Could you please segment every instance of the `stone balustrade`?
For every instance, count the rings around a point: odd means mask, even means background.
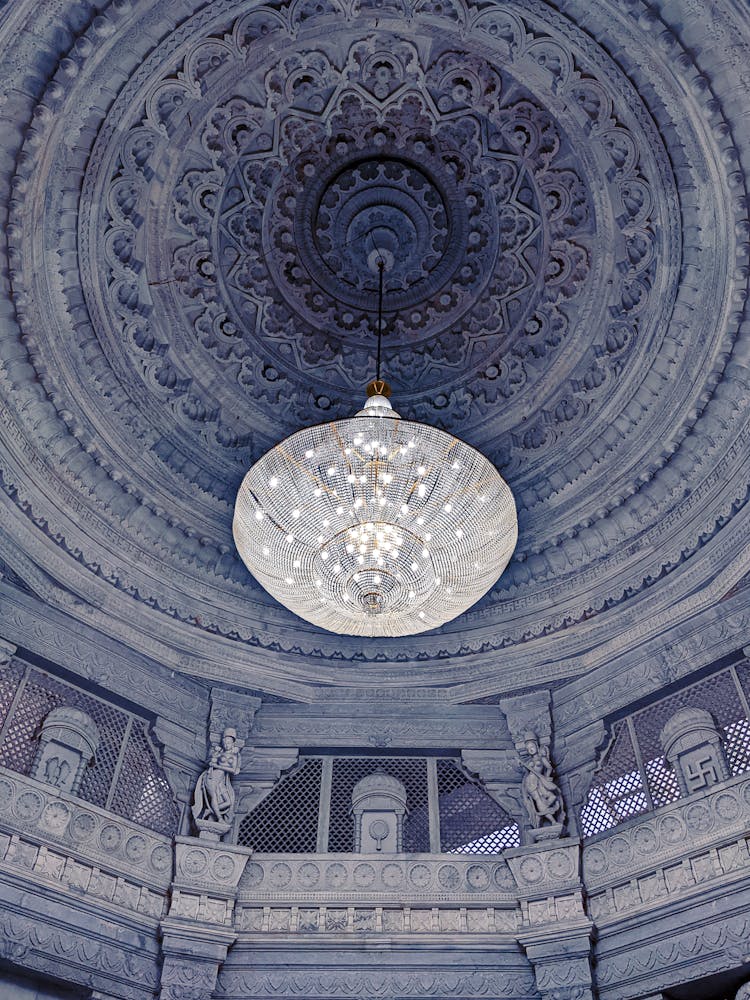
[[[712,788],[631,820],[586,845],[583,854],[583,870],[592,919],[598,924],[632,913],[645,906],[651,914],[654,906],[690,892],[707,883],[735,880],[739,874],[750,876],[750,852],[748,845],[750,822],[750,776],[744,774]]]
[[[144,916],[158,920],[164,914],[166,893],[172,881],[173,851],[171,839],[152,832],[46,784],[5,769],[0,769],[0,864],[3,868],[23,872],[31,879],[47,881],[103,901],[123,906]]]

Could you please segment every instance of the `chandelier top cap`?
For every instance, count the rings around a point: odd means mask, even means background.
[[[392,391],[386,380],[377,378],[368,383],[366,389],[366,393],[369,398],[376,395],[387,398],[391,397]]]

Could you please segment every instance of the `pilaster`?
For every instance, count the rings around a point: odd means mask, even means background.
[[[533,967],[536,981],[542,1000],[592,1000],[596,996],[591,969],[593,926],[584,909],[584,895],[581,874],[581,846],[578,840],[564,838],[517,849],[506,853],[506,859],[517,884],[522,917],[518,940]]]
[[[246,849],[188,837],[177,837],[175,841],[175,871],[169,913],[161,923],[163,964],[161,982],[160,1000],[210,1000],[220,968],[236,936],[234,929],[234,907],[239,881],[252,852]]]

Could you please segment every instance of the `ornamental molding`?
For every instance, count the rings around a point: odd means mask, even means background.
[[[631,949],[618,955],[600,954],[597,961],[597,983],[601,997],[634,998],[642,996],[644,989],[666,989],[687,978],[696,979],[726,970],[728,957],[730,962],[741,964],[747,954],[747,937],[750,930],[750,922],[744,914],[715,918],[696,910],[696,916],[706,917],[700,926],[692,926],[681,933],[671,934],[654,943]]]
[[[355,995],[385,997],[425,997],[489,998],[504,997],[512,998],[537,997],[537,993],[533,978],[521,971],[496,971],[477,968],[471,972],[443,973],[377,970],[377,972],[357,971],[313,973],[293,970],[283,975],[272,972],[225,968],[219,975],[218,986],[224,996],[269,997],[349,997]]]
[[[137,883],[134,888],[137,898],[139,886],[163,895],[172,880],[173,851],[171,838],[157,834],[65,793],[48,784],[26,777],[4,768],[0,768],[0,808],[3,828],[22,837],[30,849],[18,850],[30,859],[41,849],[55,859],[45,862],[50,874],[60,876],[67,856],[84,863],[89,876],[95,867],[98,879],[113,892],[120,876]],[[34,859],[24,867],[34,867]]]
[[[7,898],[13,907],[5,912],[0,933],[0,953],[6,958],[26,968],[51,976],[63,975],[70,981],[81,985],[114,992],[125,1000],[147,1000],[153,996],[158,984],[158,967],[155,941],[144,948],[143,933],[135,934],[128,928],[122,928],[123,938],[120,946],[103,942],[91,926],[73,925],[69,923],[71,912],[69,907],[64,910],[48,897],[44,899],[37,893],[27,893],[20,899],[14,886],[6,886]]]
[[[672,892],[687,890],[750,866],[750,855],[745,837],[750,817],[750,782],[746,774],[715,786],[705,793],[693,795],[619,825],[607,834],[587,841],[583,853],[583,876],[589,895],[608,887],[607,896],[600,899],[602,906],[620,898],[621,907],[613,906],[608,915],[617,916],[617,910],[653,901]],[[640,879],[645,888],[639,897]],[[617,890],[610,889],[616,883],[623,883]]]
[[[328,856],[256,855],[247,865],[239,885],[238,901],[244,905],[318,902],[327,905],[344,904],[351,906],[376,902],[381,905],[407,902],[416,906],[440,904],[485,906],[500,903],[512,912],[516,907],[516,882],[506,860],[490,861],[473,857],[465,859],[455,855],[425,856],[416,861],[400,855],[366,855],[342,856],[333,860]],[[550,879],[546,869],[540,869]]]
[[[19,592],[0,581],[0,629],[16,637],[20,646],[59,664],[73,673],[131,700],[136,691],[144,704],[157,710],[163,717],[184,723],[187,719],[194,720],[197,727],[208,712],[208,693],[191,679],[181,676],[164,676],[164,668],[156,661],[146,661],[132,650],[116,648],[110,637],[65,619],[55,608],[42,606],[37,598]]]
[[[235,918],[235,926],[243,941],[249,936],[252,942],[264,946],[269,940],[267,935],[291,935],[317,935],[325,941],[325,935],[336,935],[340,944],[342,935],[381,935],[406,937],[412,940],[437,935],[463,936],[491,934],[514,938],[522,921],[520,914],[511,909],[494,907],[453,907],[445,904],[438,907],[390,905],[386,907],[361,905],[345,907],[336,904],[317,906],[309,900],[307,905],[291,906],[240,907]]]
[[[732,118],[739,110],[730,96],[713,92],[711,67],[695,67],[687,53],[697,49],[660,20],[659,11],[630,3],[618,22],[622,37],[617,50],[624,69],[655,96],[647,112],[637,101],[632,104],[633,122],[609,121],[611,92],[623,107],[623,76],[606,58],[608,18],[599,12],[587,12],[587,31],[601,39],[604,47],[587,41],[569,19],[541,3],[499,11],[455,5],[442,14],[424,7],[412,19],[410,31],[416,39],[423,30],[451,41],[446,53],[462,51],[460,62],[468,81],[485,81],[488,114],[498,114],[508,83],[491,71],[493,52],[545,96],[563,131],[584,127],[610,145],[613,185],[628,180],[633,198],[617,193],[623,211],[615,215],[633,238],[621,262],[627,265],[627,297],[620,296],[618,309],[640,325],[633,345],[618,347],[627,322],[594,346],[592,363],[569,383],[573,387],[552,399],[518,436],[509,436],[513,448],[521,448],[528,490],[524,495],[531,526],[552,498],[531,481],[544,467],[546,448],[560,449],[593,420],[622,428],[629,441],[637,440],[645,423],[656,426],[648,415],[672,381],[673,365],[691,330],[709,321],[730,333],[706,360],[707,381],[680,412],[685,420],[663,435],[664,447],[640,477],[645,481],[613,484],[600,509],[586,513],[567,498],[577,490],[593,495],[620,445],[609,442],[600,455],[580,450],[578,465],[565,473],[572,477],[559,501],[577,523],[571,537],[560,536],[551,548],[533,542],[525,560],[517,562],[506,590],[499,590],[481,610],[467,617],[462,639],[440,637],[406,655],[406,663],[423,659],[438,670],[441,653],[468,654],[514,647],[555,630],[583,629],[582,620],[602,616],[610,631],[614,602],[623,604],[623,614],[639,588],[657,589],[667,604],[675,599],[669,587],[674,569],[687,560],[695,575],[705,581],[715,570],[715,561],[736,557],[735,528],[722,527],[747,497],[718,473],[715,455],[730,452],[737,411],[745,406],[745,364],[741,340],[730,355],[730,341],[742,320],[740,302],[729,289],[744,285],[743,261],[747,242],[742,165],[747,151],[733,140]],[[373,106],[386,115],[407,94],[409,74],[425,73],[422,94],[445,84],[453,71],[450,58],[431,65],[411,36],[389,71],[392,76],[367,90],[367,59],[378,51],[377,31],[366,54],[345,59],[314,39],[333,17],[355,25],[357,9],[326,6],[318,17],[300,3],[279,11],[262,8],[246,16],[247,36],[231,35],[235,6],[215,3],[176,28],[165,6],[157,4],[148,13],[132,10],[124,2],[91,13],[91,23],[72,33],[68,52],[58,51],[44,68],[39,43],[55,27],[50,13],[43,11],[35,33],[36,53],[25,52],[23,39],[6,58],[10,72],[19,73],[30,65],[38,75],[36,90],[45,94],[32,111],[13,187],[8,231],[16,308],[24,329],[23,359],[2,375],[18,403],[20,423],[6,430],[18,442],[18,467],[7,463],[6,495],[26,522],[33,541],[28,549],[45,568],[55,565],[54,578],[95,581],[82,604],[70,599],[66,609],[75,616],[96,615],[95,607],[143,601],[144,621],[172,616],[176,625],[172,652],[181,645],[186,623],[192,636],[202,631],[207,640],[223,634],[231,644],[253,643],[255,650],[288,657],[291,675],[302,656],[346,661],[355,655],[326,638],[318,642],[279,639],[277,629],[266,626],[275,614],[255,596],[247,603],[240,580],[232,580],[232,560],[226,540],[190,526],[152,485],[169,469],[174,494],[189,497],[204,525],[223,518],[216,487],[187,468],[184,445],[207,441],[219,425],[214,408],[180,381],[187,376],[171,364],[176,348],[156,338],[152,346],[143,322],[139,333],[141,374],[116,383],[107,369],[91,358],[92,384],[99,403],[109,394],[111,408],[104,428],[104,410],[71,409],[59,379],[39,360],[45,356],[39,331],[77,328],[75,335],[95,349],[77,287],[79,261],[67,242],[74,230],[67,229],[54,277],[43,297],[28,294],[29,233],[38,231],[36,169],[41,157],[48,165],[52,148],[60,152],[58,163],[70,182],[47,188],[58,191],[56,207],[74,222],[83,161],[90,159],[86,184],[94,184],[98,153],[89,158],[95,130],[90,123],[105,120],[98,132],[98,151],[117,131],[116,108],[86,107],[80,101],[75,113],[78,88],[102,93],[90,84],[111,77],[120,30],[138,20],[143,38],[163,40],[123,87],[120,100],[132,108],[131,95],[144,96],[129,161],[146,172],[160,142],[179,136],[179,116],[196,107],[207,122],[213,102],[213,87],[235,58],[251,52],[252,71],[262,67],[260,37],[289,38],[288,80],[267,74],[256,94],[243,97],[250,109],[277,112],[299,138],[323,111],[336,106],[336,72],[364,72],[357,85]],[[668,136],[670,156],[681,183],[682,246],[677,248],[686,275],[692,275],[710,256],[700,252],[701,207],[685,180],[705,167],[699,150],[708,151],[726,194],[726,217],[719,218],[717,243],[735,246],[736,272],[716,273],[710,285],[724,290],[713,306],[699,300],[690,281],[683,281],[673,313],[667,354],[654,367],[628,409],[617,408],[613,381],[625,385],[618,352],[632,350],[633,363],[648,339],[648,289],[643,285],[651,263],[648,228],[640,214],[651,195],[651,209],[668,210],[676,218],[674,190],[669,193],[670,173],[657,141],[634,144],[642,157],[655,158],[640,162],[628,153],[627,130]],[[81,246],[99,234],[114,268],[121,269],[112,286],[122,312],[143,319],[127,279],[140,251],[126,224],[98,234],[93,223],[81,233]],[[150,558],[159,573],[165,559],[187,574],[188,589],[209,606],[196,613],[195,600],[157,600],[144,576]],[[731,8],[712,5],[710,55],[701,47],[702,61],[722,49],[716,40],[730,29],[726,65],[739,74],[748,41],[741,30],[735,31]],[[173,420],[173,436],[163,448],[145,417],[147,396],[141,394],[145,378]],[[63,504],[87,531],[60,517],[27,481],[34,463],[42,481],[53,483],[72,502]],[[578,583],[585,581],[591,598],[553,614],[539,616],[541,590],[552,576],[558,581],[543,594],[559,609],[569,596],[569,570]],[[221,141],[227,146],[226,122],[205,133],[207,170],[222,170]],[[423,106],[433,123],[448,120],[468,91],[447,91],[448,103]],[[239,628],[219,621],[227,592],[233,601],[251,605],[247,620]],[[123,454],[121,428],[126,424],[136,431],[126,456],[138,473],[131,481],[111,458]],[[691,94],[678,97],[680,87],[662,76],[659,60],[666,52]],[[661,567],[634,568],[639,550],[659,547],[664,553]],[[519,619],[507,634],[497,637],[495,607],[510,608]],[[645,510],[659,528],[629,549],[626,544],[641,527]],[[717,518],[707,494],[722,482],[724,500]],[[212,328],[204,336],[219,350],[229,333]],[[738,439],[733,468],[741,467],[748,441]],[[126,184],[110,202],[118,212],[127,204]],[[607,553],[619,568],[586,572],[587,564],[605,565]],[[117,563],[102,554],[103,539],[122,555]],[[133,628],[122,636],[140,646],[144,630]],[[395,31],[396,18],[384,16],[381,32]],[[185,655],[185,669],[201,671],[203,665]],[[171,295],[172,288],[154,285],[153,297]],[[506,372],[487,378],[487,386],[502,385]],[[638,66],[630,66],[628,53],[644,51]],[[46,402],[33,401],[40,383],[46,387]],[[665,309],[671,309],[668,290],[656,296]],[[686,501],[679,501],[686,481],[695,489]],[[695,29],[689,17],[679,30],[687,37]],[[718,553],[710,540],[715,536],[726,540]],[[343,196],[335,186],[329,191],[332,204]],[[153,550],[153,538],[166,541],[161,552]],[[652,190],[644,192],[635,182],[650,181]],[[1,332],[16,337],[9,322]],[[14,13],[12,23],[18,25],[24,12]],[[120,352],[122,344],[108,343],[108,349]],[[49,315],[34,311],[42,301]],[[62,286],[68,303],[60,310]],[[602,204],[590,206],[602,218]],[[313,107],[317,96],[323,95],[323,105]],[[48,463],[39,460],[40,453],[51,456]],[[461,417],[462,403],[451,407]]]

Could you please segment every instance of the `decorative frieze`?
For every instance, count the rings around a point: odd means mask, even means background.
[[[337,969],[290,969],[281,973],[265,969],[230,968],[223,970],[219,977],[220,995],[224,997],[291,998],[349,998],[353,996],[387,998],[413,998],[417,1000],[427,997],[441,998],[446,997],[464,1000],[488,1000],[492,998],[531,998],[537,1000],[538,994],[532,975],[522,969],[473,968],[445,969],[432,965],[426,969]]]
[[[631,879],[645,879],[646,895],[658,891],[657,870],[665,872],[665,886],[683,887],[696,883],[693,871],[699,872],[698,881],[743,867],[746,854],[744,838],[750,823],[750,777],[745,773],[730,781],[622,824],[611,832],[587,843],[583,853],[584,881],[589,892],[624,884]]]
[[[516,882],[506,861],[501,858],[467,857],[452,855],[429,855],[415,856],[370,854],[366,855],[254,855],[247,865],[240,883],[238,898],[243,901],[290,902],[318,899],[325,901],[345,900],[354,904],[359,900],[392,899],[402,902],[413,900],[443,902],[470,902],[478,898],[515,903]],[[543,869],[548,880],[550,871]]]
[[[9,836],[0,834],[0,868],[26,876],[40,885],[45,884],[87,896],[92,906],[112,903],[145,917],[158,920],[164,915],[166,908],[165,894],[102,870],[94,865],[84,863],[62,852],[31,843],[16,834]]]
[[[254,934],[341,934],[352,935],[369,934],[380,935],[439,934],[494,934],[513,935],[521,926],[521,915],[517,908],[479,907],[423,906],[405,907],[361,906],[343,906],[334,904],[319,906],[310,905],[276,906],[242,906],[237,912],[235,926],[238,932]]]
[[[5,830],[17,832],[29,841],[59,849],[68,856],[73,856],[90,865],[163,891],[169,886],[172,877],[173,851],[171,839],[155,833],[69,795],[49,785],[0,767],[0,823]]]

